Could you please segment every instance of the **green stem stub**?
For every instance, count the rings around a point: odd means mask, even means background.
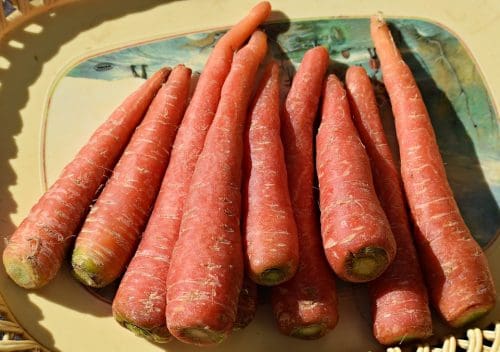
[[[346,266],[348,277],[354,282],[366,282],[375,279],[384,272],[389,264],[389,260],[387,252],[383,248],[377,247],[366,247],[355,253],[350,253],[349,257],[346,262]]]
[[[260,275],[258,279],[258,283],[262,285],[268,286],[272,286],[277,285],[283,282],[286,278],[286,273],[284,269],[283,268],[275,267],[276,268],[271,268],[263,271]]]
[[[162,329],[146,329],[133,324],[128,322],[122,322],[121,324],[126,328],[131,331],[136,335],[144,338],[150,341],[157,343],[163,344],[169,342],[172,338],[172,337],[166,328]]]
[[[326,325],[322,324],[313,324],[295,328],[292,332],[290,336],[302,339],[310,340],[317,339],[325,335],[327,331]]]
[[[189,328],[185,328],[180,331],[181,336],[181,340],[182,340],[201,346],[205,346],[219,344],[225,339],[227,334],[225,332],[215,331],[205,327],[193,327]]]
[[[449,322],[451,326],[456,327],[461,327],[477,320],[487,314],[494,307],[491,305],[486,306],[482,305],[476,305],[469,308],[457,318],[453,321]]]
[[[101,281],[99,277],[102,269],[93,259],[83,253],[75,249],[75,250],[72,256],[72,261],[73,273],[74,277],[84,284],[91,287],[99,288],[107,285]]]

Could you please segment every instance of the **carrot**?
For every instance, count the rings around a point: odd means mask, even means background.
[[[197,162],[183,211],[178,241],[175,245],[167,278],[167,306],[166,310],[167,326],[173,336],[182,341],[199,345],[208,345],[221,342],[230,332],[234,325],[239,294],[243,277],[243,261],[240,233],[241,184],[243,145],[243,134],[249,100],[258,67],[267,50],[265,33],[257,31],[251,37],[249,43],[236,54],[229,74],[222,88],[221,97],[214,120],[208,132],[203,150]]]
[[[372,280],[381,275],[394,259],[396,247],[394,238],[388,220],[375,193],[368,156],[351,119],[348,100],[342,84],[335,75],[330,75],[325,84],[321,120],[316,140],[317,150],[316,159],[320,193],[320,203],[323,244],[327,258],[331,266],[340,278],[353,282],[364,282]]]
[[[397,251],[394,261],[380,277],[369,284],[372,304],[373,330],[374,335],[379,342],[386,345],[391,345],[426,338],[432,335],[432,324],[427,292],[413,242],[402,189],[402,184],[381,121],[373,88],[366,72],[362,67],[350,67],[346,74],[346,86],[352,112],[353,119],[370,160],[376,192],[389,221],[396,241]]]
[[[292,279],[271,289],[272,306],[278,327],[282,333],[299,338],[308,339],[319,338],[335,327],[338,319],[335,279],[324,257],[317,220],[313,187],[314,168],[313,163],[313,125],[316,115],[321,92],[321,87],[329,62],[328,52],[322,47],[316,47],[306,52],[287,96],[282,114],[282,135],[288,178],[288,186],[298,232],[300,256],[298,270]]]
[[[274,62],[268,66],[258,91],[249,119],[245,140],[246,148],[245,159],[245,178],[244,197],[243,234],[246,260],[250,277],[258,284],[267,285],[276,285],[289,279],[295,274],[298,264],[298,243],[297,230],[289,196],[288,185],[284,155],[280,134],[279,95],[279,66]]]
[[[124,101],[95,132],[70,163],[66,166],[57,180],[40,199],[10,238],[3,254],[3,261],[7,274],[17,284],[25,288],[40,288],[54,278],[62,264],[65,255],[100,186],[102,185],[118,159],[153,98],[171,70],[164,68],[156,73]]]
[[[242,287],[239,294],[237,312],[236,318],[234,323],[233,330],[234,331],[240,330],[248,326],[254,318],[257,310],[258,298],[258,289],[256,283],[247,275],[245,275],[243,281]]]
[[[439,149],[429,115],[417,85],[410,69],[403,60],[392,38],[389,28],[381,17],[371,17],[371,33],[381,65],[384,81],[391,101],[400,153],[402,178],[415,228],[415,238],[430,296],[431,301],[447,323],[456,327],[466,324],[489,312],[494,307],[496,292],[486,257],[478,244],[472,236],[461,215],[448,182]]]
[[[206,134],[216,111],[220,96],[222,86],[230,69],[235,49],[239,48],[261,22],[266,19],[270,10],[268,2],[261,2],[251,10],[247,16],[232,28],[217,42],[197,83],[196,87],[177,134],[168,166],[150,218],[143,234],[141,243],[129,266],[113,304],[114,317],[122,324],[135,332],[152,340],[165,342],[169,340],[165,317],[166,291],[166,279],[173,249],[178,236],[183,207],[198,156],[202,149]],[[144,275],[139,272],[143,266],[148,268],[148,275]],[[143,307],[150,307],[151,313]],[[129,291],[134,290],[134,295]]]
[[[73,274],[84,284],[94,287],[102,287],[112,282],[122,274],[138,243],[140,235],[144,229],[168,163],[168,157],[185,108],[190,82],[191,70],[179,64],[172,72],[166,84],[162,87],[153,101],[146,115],[134,134],[115,168],[113,173],[86,219],[76,241],[72,256]]]

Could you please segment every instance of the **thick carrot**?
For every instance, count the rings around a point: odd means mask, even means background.
[[[318,224],[313,188],[314,173],[313,150],[313,126],[318,107],[322,84],[329,62],[328,52],[322,47],[317,47],[307,51],[293,81],[282,112],[282,136],[287,170],[289,191],[298,232],[300,257],[297,273],[292,279],[278,286],[272,287],[272,306],[279,330],[284,334],[305,339],[319,338],[335,327],[338,319],[335,279],[324,256]]]
[[[415,240],[432,302],[447,323],[453,326],[461,326],[489,312],[495,304],[495,289],[486,257],[478,244],[472,236],[461,215],[448,182],[439,149],[429,115],[417,85],[410,69],[403,60],[392,38],[389,28],[381,17],[371,17],[371,33],[381,65],[383,79],[391,100],[400,152],[402,178],[415,228]]]
[[[316,139],[317,153],[316,159],[320,193],[321,227],[324,247],[328,261],[338,276],[345,280],[353,282],[364,282],[372,280],[381,275],[395,257],[396,245],[389,223],[375,192],[368,156],[351,119],[347,94],[337,76],[330,75],[326,82],[324,91],[321,122]]]
[[[163,69],[156,73],[137,90],[128,97],[93,134],[87,143],[64,169],[58,179],[40,199],[10,238],[3,254],[3,261],[7,274],[20,286],[27,288],[40,288],[54,278],[60,268],[69,245],[73,242],[73,238],[98,190],[109,174],[109,170],[113,168],[135,129],[143,117],[151,101],[171,70]]]
[[[199,345],[207,345],[221,342],[231,331],[235,320],[239,294],[243,277],[243,261],[240,233],[241,184],[243,148],[243,135],[248,105],[258,67],[267,50],[266,37],[264,33],[257,31],[251,37],[249,43],[236,54],[229,74],[222,89],[220,102],[213,122],[208,132],[203,150],[197,162],[184,208],[178,240],[174,248],[167,278],[167,304],[166,313],[168,330],[177,338],[182,341]]]
[[[394,261],[380,277],[370,283],[370,296],[372,303],[373,331],[375,337],[382,344],[389,345],[427,338],[432,334],[432,324],[427,292],[413,242],[399,173],[392,156],[391,150],[384,132],[373,88],[366,72],[362,67],[350,67],[346,74],[346,87],[350,103],[353,119],[370,160],[376,192],[389,221],[396,241],[397,251]]]
[[[274,61],[268,67],[260,85],[250,116],[245,138],[245,179],[243,209],[243,232],[245,256],[250,277],[258,284],[267,285],[276,285],[289,279],[296,273],[299,258],[297,230],[289,196],[287,176],[283,148],[280,135],[279,76],[279,67]]]
[[[235,321],[233,327],[233,331],[241,330],[249,325],[254,318],[257,310],[258,300],[258,291],[257,284],[247,275],[245,275],[243,281],[242,287],[240,291],[238,302],[237,313]]]
[[[113,173],[86,219],[76,241],[72,257],[73,274],[84,284],[94,287],[102,287],[112,282],[122,274],[138,243],[140,235],[144,229],[168,163],[168,159],[173,142],[186,105],[190,82],[191,70],[179,64],[172,72],[166,84],[159,90],[143,120],[135,132],[115,168]]]
[[[248,15],[225,34],[216,45],[200,77],[176,137],[167,169],[152,213],[142,237],[141,243],[128,269],[113,303],[114,316],[119,322],[143,336],[156,341],[168,341],[168,331],[165,318],[166,288],[166,279],[172,251],[178,236],[183,207],[198,156],[202,149],[207,132],[216,111],[220,96],[222,86],[230,69],[234,53],[252,33],[258,25],[266,19],[270,10],[269,3],[263,1],[253,8]],[[148,267],[148,274],[144,275],[139,271],[144,267]],[[151,309],[144,310],[145,305]],[[150,310],[156,312],[150,314]]]

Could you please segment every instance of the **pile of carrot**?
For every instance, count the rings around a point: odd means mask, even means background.
[[[402,171],[397,168],[384,131],[370,78],[362,67],[349,67],[344,84],[333,74],[328,74],[329,52],[321,46],[306,51],[284,102],[280,101],[280,66],[267,55],[267,36],[257,28],[268,18],[272,7],[264,0],[218,40],[194,89],[190,69],[182,65],[158,71],[124,101],[97,130],[32,209],[9,240],[2,257],[7,274],[18,285],[32,290],[43,286],[55,277],[65,257],[70,254],[73,276],[87,286],[100,287],[121,280],[111,308],[117,322],[141,337],[161,343],[174,339],[201,346],[222,343],[232,332],[250,324],[258,308],[259,285],[271,286],[271,301],[276,324],[281,333],[301,339],[318,339],[334,329],[338,320],[337,278],[354,283],[367,283],[372,311],[373,335],[381,344],[390,345],[425,339],[432,335],[431,305],[451,327],[463,326],[492,311],[497,295],[486,257],[465,224],[449,186],[429,115],[410,69],[402,59],[385,21],[379,16],[371,18],[371,33],[394,114]],[[315,199],[315,171],[319,186],[319,200]]]

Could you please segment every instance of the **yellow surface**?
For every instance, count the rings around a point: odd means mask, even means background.
[[[107,89],[107,99],[101,104],[90,104],[103,95],[99,91],[88,92],[80,101],[70,102],[87,108],[88,115],[82,114],[79,135],[69,136],[62,122],[59,135],[52,130],[48,136],[51,166],[48,175],[42,174],[42,142],[44,118],[51,89],[68,68],[85,57],[128,44],[194,31],[226,27],[236,22],[256,2],[245,0],[174,1],[170,2],[146,0],[99,1],[95,0],[71,3],[35,17],[14,29],[0,40],[0,210],[0,235],[7,237],[43,192],[45,176],[50,183],[106,113],[115,106],[127,88]],[[29,292],[19,288],[7,279],[2,266],[0,270],[0,291],[16,317],[32,336],[49,349],[65,351],[193,351],[198,349],[175,342],[161,347],[137,338],[114,322],[109,306],[95,298],[76,283],[65,268],[56,280],[41,290]],[[482,70],[496,106],[500,95],[500,50],[498,45],[500,2],[493,0],[472,2],[452,0],[397,1],[343,0],[335,1],[313,0],[304,1],[274,0],[272,6],[292,19],[334,16],[367,16],[381,10],[386,16],[423,18],[443,24],[463,40]],[[275,328],[268,305],[260,308],[255,321],[246,329],[233,335],[220,346],[209,351],[337,351],[380,350],[371,336],[369,316],[363,290],[346,286],[341,288],[340,324],[330,335],[318,341],[300,341],[280,335]],[[500,244],[498,240],[486,251],[489,258],[500,258]],[[500,306],[481,322],[480,327],[500,317]],[[496,283],[500,288],[500,267],[497,262],[492,268]],[[281,14],[273,14],[273,18],[280,18]],[[130,85],[138,84],[132,79]]]

